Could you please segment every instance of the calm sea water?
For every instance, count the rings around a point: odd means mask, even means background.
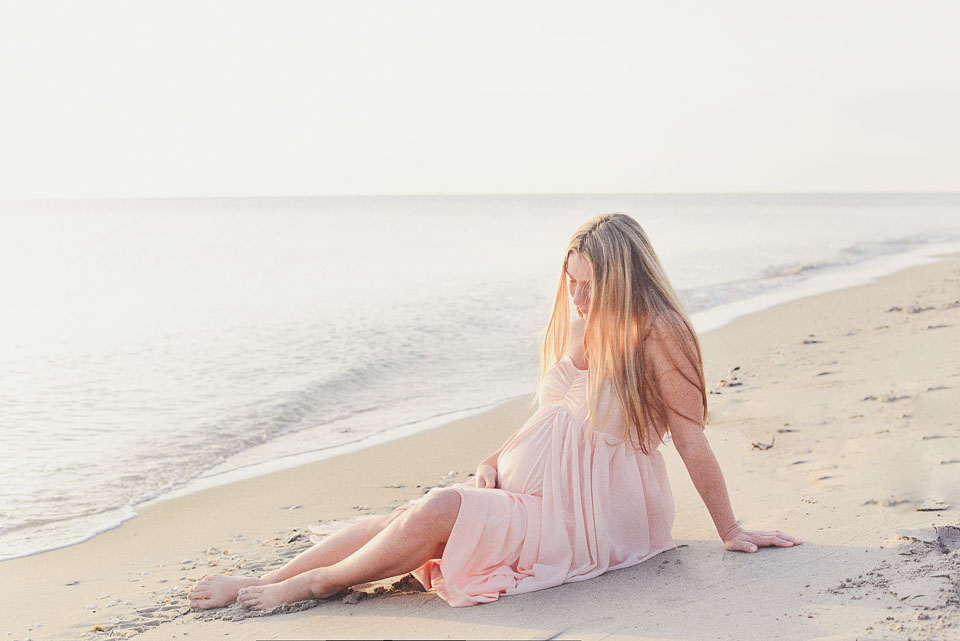
[[[624,211],[640,219],[691,313],[785,289],[825,272],[840,274],[876,257],[960,239],[960,195],[877,195],[524,196],[228,199],[0,203],[0,560],[74,543],[133,517],[137,504],[206,476],[305,451],[319,451],[372,437],[454,411],[480,407],[532,391],[535,383],[537,340],[551,302],[567,239],[577,226],[595,212]]]

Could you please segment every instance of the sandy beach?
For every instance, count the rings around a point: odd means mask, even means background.
[[[725,551],[677,453],[669,444],[662,446],[675,497],[677,549],[602,577],[467,608],[452,608],[432,593],[388,580],[324,602],[304,602],[264,616],[235,606],[207,612],[189,611],[185,594],[194,580],[214,572],[260,574],[309,547],[310,526],[370,513],[384,513],[432,487],[467,480],[479,461],[493,451],[534,411],[529,399],[518,399],[485,413],[366,450],[152,504],[122,526],[79,545],[0,563],[0,639],[215,639],[438,638],[513,639],[960,639],[960,255],[884,277],[875,283],[798,300],[747,316],[702,336],[710,406],[707,435],[723,469],[737,519],[746,529],[778,529],[804,540],[795,548],[762,548],[756,555]]]

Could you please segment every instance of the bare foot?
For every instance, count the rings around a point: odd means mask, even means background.
[[[278,583],[259,585],[241,588],[236,601],[242,606],[254,610],[269,610],[284,604],[313,599],[320,599],[329,597],[338,592],[336,588],[328,588],[323,585],[323,576],[320,570],[313,570],[295,576]]]
[[[224,607],[236,601],[240,590],[245,587],[260,585],[261,579],[254,577],[238,577],[227,575],[214,575],[205,577],[198,582],[189,593],[190,608],[207,609]]]

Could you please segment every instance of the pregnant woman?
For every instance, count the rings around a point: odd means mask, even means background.
[[[607,571],[634,565],[677,545],[670,534],[674,518],[673,500],[659,444],[669,434],[710,514],[726,550],[756,552],[759,546],[791,547],[802,541],[783,532],[743,530],[736,522],[719,465],[705,437],[706,393],[698,339],[640,224],[625,214],[605,214],[590,219],[575,232],[564,253],[560,282],[540,353],[539,409],[500,449],[478,465],[474,481],[437,489],[386,514],[350,524],[279,568],[260,577],[213,576],[202,579],[189,594],[192,608],[222,607],[236,601],[248,608],[265,609],[300,600],[328,597],[349,587],[410,572],[454,607],[494,601],[502,594],[516,594],[589,579]],[[577,313],[572,319],[570,298]]]

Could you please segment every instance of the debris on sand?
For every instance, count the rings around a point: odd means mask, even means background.
[[[902,528],[897,531],[897,535],[902,539],[911,540],[923,543],[933,543],[937,541],[937,532],[932,528],[910,529]]]
[[[721,378],[718,383],[718,387],[733,387],[742,386],[744,382],[739,379],[739,372],[741,368],[740,366],[735,366],[729,370],[729,376],[726,378]]]
[[[937,608],[946,606],[946,595],[952,586],[949,580],[941,577],[920,576],[905,579],[895,580],[891,582],[888,588],[901,602],[919,608]]]
[[[758,441],[752,442],[752,447],[760,450],[765,451],[770,449],[774,446],[775,438],[775,434],[772,438],[770,443],[766,443]]]
[[[365,599],[370,598],[374,594],[361,591],[352,591],[342,599],[343,604],[354,605]]]
[[[903,499],[885,499],[882,504],[883,506],[888,507],[895,507],[902,504],[911,502],[909,500]]]
[[[425,590],[422,585],[413,575],[409,573],[391,584],[389,588],[381,585],[376,587],[371,591],[351,590],[342,600],[343,603],[352,605],[369,598],[385,595],[404,594],[415,592],[424,592]]]
[[[893,393],[887,393],[880,398],[881,402],[888,403],[892,402],[896,402],[904,399],[911,398],[907,395],[897,395]]]
[[[942,511],[951,509],[949,505],[943,501],[935,499],[928,499],[919,506],[917,507],[917,511]]]

